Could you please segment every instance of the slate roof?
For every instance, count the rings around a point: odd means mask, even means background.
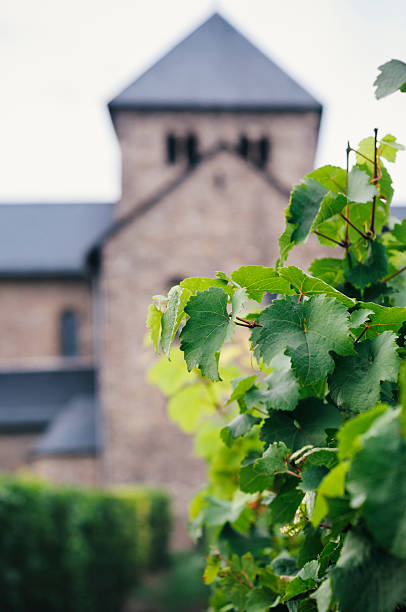
[[[256,47],[219,14],[215,13],[121,93],[110,102],[109,107],[111,111],[123,109],[226,110],[312,110],[321,111],[321,104]]]
[[[89,368],[41,371],[0,372],[0,432],[8,432],[41,431],[60,413],[73,398],[82,395],[94,397],[96,385],[94,369]]]
[[[95,454],[100,448],[100,438],[98,414],[94,398],[90,396],[86,396],[82,395],[74,398],[56,417],[49,425],[47,429],[32,450],[32,454],[37,455],[84,454]]]
[[[6,204],[0,204],[0,276],[76,276],[85,274],[85,257],[89,248],[113,221],[114,205],[109,203],[99,204],[34,204]]]
[[[406,218],[406,206],[402,206],[398,205],[396,206],[391,206],[390,208],[390,212],[391,216],[401,220]]]

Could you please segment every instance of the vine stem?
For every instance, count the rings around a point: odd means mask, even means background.
[[[386,282],[392,279],[406,270],[406,266],[403,266],[402,268],[397,271],[386,277],[381,281],[379,282]]]
[[[263,327],[262,325],[257,322],[257,320],[250,321],[246,319],[236,316],[236,321],[234,321],[235,325],[240,325],[238,326],[246,327],[251,329],[257,327]],[[232,313],[229,313],[228,317],[232,317]]]
[[[377,169],[377,138],[378,130],[376,127],[374,130],[374,172],[373,174],[374,184],[376,183],[378,174]],[[373,237],[375,234],[375,222],[376,200],[376,195],[373,196],[371,215],[370,227],[369,231]]]
[[[365,240],[369,240],[370,238],[365,234],[348,219],[344,214],[340,212],[339,214],[348,225],[350,226],[362,236]]]
[[[355,340],[353,344],[355,345],[362,337],[365,334],[369,327],[369,325],[367,324],[356,339]]]
[[[314,230],[313,231],[314,234],[326,239],[342,247],[347,247],[347,243],[344,241],[338,241],[333,238],[330,237],[321,233],[321,232]],[[348,246],[350,246],[349,243]]]

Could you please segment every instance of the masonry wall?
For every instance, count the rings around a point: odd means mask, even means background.
[[[97,457],[84,457],[72,455],[63,456],[41,457],[30,460],[28,465],[29,469],[38,475],[59,484],[66,484],[88,486],[92,487],[102,485],[99,461]]]
[[[102,401],[106,434],[106,448],[103,460],[105,473],[109,482],[152,482],[167,485],[176,497],[176,511],[186,522],[186,504],[205,480],[205,466],[193,456],[191,440],[170,423],[165,413],[165,402],[156,389],[149,387],[145,381],[147,369],[153,357],[143,349],[146,311],[152,295],[167,291],[172,280],[189,276],[213,276],[217,270],[229,272],[241,265],[252,264],[273,265],[278,255],[277,239],[284,227],[283,209],[287,206],[287,198],[237,156],[224,152],[198,166],[180,186],[157,205],[106,243],[103,253],[103,270],[101,280],[104,314],[101,379]],[[126,114],[117,123],[122,144],[124,169],[122,213],[139,198],[170,178],[176,170],[162,165],[164,134],[173,125],[174,117],[146,117],[144,124],[137,125],[136,115]],[[279,125],[274,124],[274,157],[271,163],[278,179],[289,185],[311,169],[314,157],[317,121],[315,115],[309,114],[302,118],[281,116]],[[205,117],[192,116],[207,146],[229,129],[230,136],[237,137],[243,124],[233,117],[219,117],[213,126]],[[295,250],[290,261],[305,267],[320,249],[318,242],[312,242],[304,249]],[[265,117],[252,117],[252,130],[262,128]],[[185,128],[191,118],[178,116],[179,125]],[[177,532],[178,541],[182,541],[182,531]]]
[[[70,309],[77,313],[79,318],[79,358],[86,363],[92,360],[92,334],[90,289],[87,281],[66,279],[62,280],[0,280],[0,327],[1,331],[0,350],[0,368],[19,367],[47,367],[58,364],[60,360],[60,347],[59,322],[62,312]]]
[[[34,433],[26,433],[12,434],[2,433],[0,436],[0,461],[1,471],[9,472],[13,472],[27,466],[27,461],[28,453],[38,437],[38,434]]]
[[[166,139],[169,132],[181,137],[191,133],[196,134],[199,144],[199,151],[203,153],[219,143],[223,142],[236,147],[242,134],[255,141],[262,137],[268,137],[271,147],[271,152],[267,168],[288,189],[312,169],[317,141],[320,116],[317,112],[299,113],[288,112],[260,113],[249,113],[205,112],[199,113],[123,111],[114,115],[115,125],[122,152],[122,198],[119,208],[119,213],[124,214],[133,208],[136,203],[153,193],[172,179],[186,166],[185,160],[169,166],[166,160]]]

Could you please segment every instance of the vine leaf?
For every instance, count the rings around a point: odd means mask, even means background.
[[[345,279],[357,287],[362,289],[385,277],[388,271],[388,260],[385,247],[380,243],[376,241],[371,241],[368,246],[368,253],[364,263],[357,263],[345,271]]]
[[[241,468],[240,473],[240,486],[241,490],[247,493],[254,493],[258,491],[263,491],[271,486],[274,478],[275,474],[286,472],[286,466],[285,461],[288,454],[288,449],[282,440],[271,444],[267,449],[261,458],[251,462]]]
[[[360,449],[360,436],[366,433],[374,421],[382,415],[387,410],[387,406],[381,404],[373,409],[363,413],[345,422],[338,432],[337,436],[339,443],[338,452],[339,458],[341,461],[352,458],[355,453]]]
[[[370,184],[370,179],[369,175],[358,167],[354,165],[348,176],[348,189],[347,196],[350,201],[360,203],[370,202],[374,196],[378,195],[377,188],[373,185]]]
[[[367,340],[356,345],[356,354],[344,357],[337,357],[335,370],[328,380],[329,388],[331,396],[338,406],[342,406],[354,412],[362,412],[370,409],[378,402],[380,393],[380,383],[384,381],[396,382],[399,370],[400,360],[397,354],[396,335],[387,330],[372,340]]]
[[[222,288],[228,295],[232,296],[234,293],[234,287],[228,284],[227,280],[222,277],[220,278],[192,277],[181,280],[180,287],[188,289],[194,296],[197,291],[205,291],[213,287]]]
[[[369,319],[367,331],[364,336],[366,339],[375,337],[384,331],[398,332],[400,328],[406,320],[406,308],[400,307],[387,307],[376,304],[372,302],[360,302],[359,306],[363,309],[369,310]],[[361,333],[362,328],[358,328],[355,332],[357,334]]]
[[[242,266],[231,274],[231,279],[241,287],[245,288],[249,299],[255,300],[260,303],[267,292],[271,293],[292,294],[289,283],[279,277],[278,273],[273,268],[254,265]]]
[[[283,278],[287,279],[298,294],[309,297],[311,296],[324,294],[329,297],[333,297],[349,308],[353,307],[355,304],[355,299],[350,298],[323,281],[307,274],[300,269],[294,266],[288,266],[280,269],[279,273]]]
[[[340,259],[328,257],[330,258],[323,258],[315,259],[309,267],[309,272],[315,277],[322,280],[331,286],[337,285],[343,282],[344,280],[343,261]]]
[[[234,440],[239,437],[243,436],[249,432],[255,424],[260,423],[261,419],[254,417],[249,414],[244,413],[239,415],[225,427],[221,430],[220,435],[225,444],[230,448],[233,444]]]
[[[364,612],[383,612],[395,610],[399,604],[404,604],[406,596],[406,582],[404,578],[406,571],[406,561],[394,557],[377,547],[369,537],[359,529],[355,528],[347,534],[341,554],[336,566],[331,570],[331,579],[333,590],[333,594],[338,603],[340,612],[353,612],[357,610]]]
[[[227,309],[227,296],[223,289],[212,287],[206,291],[200,292],[190,298],[185,311],[190,317],[182,331],[180,337],[181,343],[180,347],[184,354],[189,371],[195,367],[199,367],[203,376],[207,376],[212,380],[220,380],[218,369],[218,352],[226,338],[229,328],[232,324],[229,320]]]
[[[285,369],[277,370],[268,375],[266,379],[268,390],[263,392],[262,397],[268,408],[271,408],[276,410],[291,411],[295,409],[299,400],[299,394],[300,386],[290,367]]]
[[[354,352],[351,340],[349,336],[348,313],[345,307],[337,301],[320,294],[303,302],[298,302],[297,298],[289,297],[276,300],[273,304],[263,310],[259,318],[259,323],[264,327],[255,329],[251,337],[252,342],[256,347],[255,351],[258,358],[262,358],[265,363],[269,363],[275,355],[285,349],[285,353],[291,357],[292,367],[297,377],[303,385],[309,385],[327,376],[334,369],[334,362],[330,352],[334,351],[340,355],[348,355]]]
[[[319,211],[322,200],[329,191],[318,182],[312,178],[305,177],[305,180],[294,188],[291,194],[289,205],[285,212],[286,218],[286,229],[279,239],[280,251],[280,262],[283,263],[286,259],[289,252],[294,245],[304,242],[308,236],[314,220]]]
[[[151,303],[148,309],[148,313],[146,323],[147,328],[150,330],[150,337],[156,353],[159,353],[159,339],[161,331],[161,321],[163,314],[161,310],[157,308],[156,303]]]
[[[310,444],[316,447],[324,446],[326,439],[326,430],[339,428],[342,423],[342,418],[337,408],[331,404],[322,402],[321,400],[314,398],[308,398],[300,401],[298,406],[293,412],[288,412],[274,411],[261,428],[260,437],[267,445],[279,440],[284,442],[290,451],[293,452]]]
[[[168,297],[168,301],[166,309],[163,314],[161,323],[162,327],[161,338],[161,346],[164,353],[169,357],[170,348],[178,328],[182,320],[185,316],[185,307],[192,293],[187,289],[176,285],[169,290]]]
[[[376,87],[375,95],[378,100],[393,93],[398,90],[405,92],[406,90],[406,64],[399,60],[392,59],[379,67],[380,73],[377,77],[374,83]]]
[[[397,410],[388,410],[374,421],[368,431],[361,438],[360,449],[353,458],[347,479],[347,487],[352,497],[352,507],[360,507],[369,529],[378,543],[395,556],[406,559],[406,511],[406,481],[405,476],[406,454],[406,443],[401,434],[400,427],[399,414]]]

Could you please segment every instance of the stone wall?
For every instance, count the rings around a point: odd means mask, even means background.
[[[38,437],[38,434],[32,433],[24,433],[14,434],[0,433],[0,470],[6,472],[13,472],[27,466],[27,462],[28,454]]]
[[[92,354],[92,338],[90,289],[87,281],[65,279],[57,280],[1,280],[0,282],[0,327],[1,331],[0,354],[0,368],[19,367],[46,367],[55,366],[60,359],[59,319],[64,310],[71,309],[79,315],[79,359],[91,362]]]
[[[101,479],[99,459],[95,457],[84,457],[72,455],[60,456],[40,457],[30,460],[28,464],[29,469],[40,476],[59,484],[78,485],[89,486],[94,487],[103,484]]]
[[[242,133],[255,140],[264,136],[269,138],[271,149],[268,168],[288,189],[312,169],[317,141],[320,116],[317,112],[299,113],[288,112],[260,113],[250,113],[204,112],[200,113],[152,112],[127,111],[115,114],[115,125],[122,152],[122,198],[119,209],[120,214],[124,214],[133,208],[136,203],[153,193],[172,179],[187,165],[185,161],[169,166],[166,161],[166,138],[169,132],[181,137],[191,133],[197,134],[200,152],[204,153],[220,142],[237,145]]]

